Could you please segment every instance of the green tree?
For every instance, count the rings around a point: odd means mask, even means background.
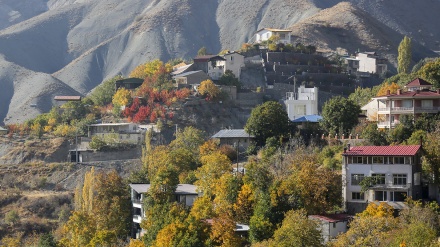
[[[13,225],[17,224],[20,220],[19,214],[14,210],[12,210],[8,212],[5,215],[5,222],[8,224]]]
[[[388,145],[387,137],[386,132],[377,128],[377,124],[373,122],[374,123],[368,123],[362,131],[362,137],[363,139],[367,139],[372,145],[380,146],[384,145]]]
[[[407,74],[409,71],[409,67],[411,62],[412,54],[411,55],[412,44],[411,40],[409,37],[405,36],[399,45],[398,50],[398,73],[403,73]]]
[[[336,96],[327,101],[323,106],[322,115],[323,118],[320,124],[328,133],[334,134],[339,133],[339,135],[345,134],[346,136],[350,132],[352,128],[358,124],[358,115],[360,112],[360,106],[351,100],[344,98],[340,96]]]
[[[440,88],[440,60],[438,57],[436,60],[426,63],[417,73],[417,75],[430,82],[437,88]]]
[[[318,228],[318,223],[308,218],[307,213],[303,210],[292,210],[287,212],[283,221],[281,227],[274,232],[273,241],[270,242],[269,246],[286,247],[292,247],[313,246],[315,247],[324,246],[322,237],[321,232]]]
[[[361,106],[362,106],[368,103],[371,99],[371,98],[376,96],[377,92],[374,92],[375,90],[371,88],[365,88],[357,87],[354,92],[349,95],[349,99]]]
[[[114,77],[103,82],[94,89],[93,90],[90,94],[89,98],[93,101],[94,105],[99,106],[104,106],[110,104],[112,101],[112,97],[115,93],[116,91],[115,82],[118,80],[124,79],[119,75]]]
[[[255,136],[258,145],[263,146],[268,138],[272,137],[279,138],[283,138],[289,137],[291,125],[287,113],[281,104],[273,101],[269,101],[258,106],[252,110],[251,115],[247,121],[244,128],[246,131],[248,133]]]
[[[240,90],[240,81],[236,77],[231,70],[226,70],[225,72],[220,78],[218,82],[219,85],[236,86],[238,90],[239,88]]]
[[[57,242],[54,237],[51,233],[44,233],[40,236],[37,247],[57,247]]]

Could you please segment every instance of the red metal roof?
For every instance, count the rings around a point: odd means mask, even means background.
[[[432,86],[432,84],[420,78],[417,78],[407,84],[405,87],[410,87],[427,86]]]
[[[420,149],[422,145],[407,145],[405,146],[359,146],[351,147],[351,149],[344,152],[343,155],[348,156],[412,156],[416,154]]]
[[[343,221],[347,221],[353,216],[346,214],[331,214],[327,215],[310,215],[311,218],[320,219],[318,220],[326,221],[330,223],[342,222]]]

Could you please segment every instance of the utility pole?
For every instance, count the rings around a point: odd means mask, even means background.
[[[78,164],[78,131],[76,128],[75,135],[75,160],[76,162],[74,163]]]

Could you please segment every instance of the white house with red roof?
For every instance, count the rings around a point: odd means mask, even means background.
[[[398,209],[405,207],[403,203],[406,197],[411,197],[416,200],[422,198],[422,191],[421,174],[422,170],[421,163],[421,145],[408,145],[404,146],[358,146],[344,149],[343,157],[342,174],[343,183],[342,192],[345,210],[351,214],[362,212],[366,207],[369,202],[378,201],[383,201]],[[372,182],[366,191],[362,192],[361,181],[370,176]]]
[[[440,88],[435,91],[431,90],[432,84],[422,79],[418,78],[405,85],[406,91],[400,89],[394,94],[387,93],[387,95],[372,98],[377,100],[377,114],[378,128],[394,128],[399,122],[400,116],[405,115],[413,115],[415,119],[423,113],[434,114],[440,112]]]

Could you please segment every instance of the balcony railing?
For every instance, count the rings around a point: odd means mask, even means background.
[[[380,108],[377,110],[382,111],[396,111],[394,112],[403,111],[416,111],[420,112],[427,111],[440,111],[440,107],[387,107],[383,108]]]
[[[396,185],[391,183],[386,183],[388,184],[378,184],[374,185],[371,187],[370,188],[374,190],[377,189],[405,189],[409,188],[409,184],[400,185]]]

